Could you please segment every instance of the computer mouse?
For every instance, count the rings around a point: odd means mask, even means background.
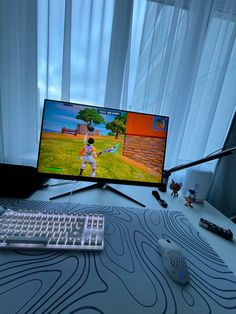
[[[163,262],[165,268],[170,278],[176,282],[177,283],[183,285],[187,284],[189,280],[189,273],[186,261],[184,256],[180,250],[177,244],[167,239],[162,238],[158,240],[159,247]]]

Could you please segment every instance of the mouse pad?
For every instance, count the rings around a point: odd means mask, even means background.
[[[125,313],[129,314],[170,313],[230,313],[236,311],[236,279],[233,274],[214,250],[191,224],[189,220],[180,212],[176,211],[108,206],[94,206],[66,203],[16,200],[12,199],[0,199],[0,205],[16,210],[20,208],[32,210],[76,212],[97,212],[105,215],[105,249],[101,252],[80,252],[17,250],[0,250],[0,303],[1,313],[7,314],[16,313],[70,313],[93,314],[99,313],[116,314]],[[185,286],[179,285],[171,280],[164,269],[157,242],[160,237],[167,238],[176,242],[186,258],[190,275],[190,282]]]

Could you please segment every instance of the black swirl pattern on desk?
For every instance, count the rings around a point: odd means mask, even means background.
[[[236,310],[236,279],[222,260],[215,251],[195,229],[182,213],[175,211],[117,207],[113,206],[94,206],[52,202],[45,202],[10,199],[0,199],[0,204],[6,208],[39,211],[94,212],[103,213],[105,217],[105,249],[101,252],[72,252],[54,251],[4,250],[0,251],[0,313],[6,314],[17,313],[79,313],[84,314],[109,313],[138,313],[142,314],[151,313],[205,313],[231,313]],[[173,282],[168,276],[163,266],[157,242],[160,237],[168,238],[178,243],[186,258],[190,273],[190,283],[183,287]]]

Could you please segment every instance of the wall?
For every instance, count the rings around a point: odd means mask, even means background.
[[[131,159],[144,165],[155,172],[162,173],[163,162],[165,146],[165,140],[161,138],[145,137],[140,136],[126,135],[124,144],[123,155]]]
[[[208,200],[212,205],[222,212],[225,216],[230,217],[236,214],[236,187],[235,189],[236,183],[236,154],[232,154],[234,155],[227,156],[218,161],[211,189],[209,193]],[[224,146],[225,148],[232,145],[236,146],[236,115],[235,113],[232,123],[226,140]]]

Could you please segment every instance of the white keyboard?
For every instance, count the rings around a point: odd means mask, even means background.
[[[104,216],[101,214],[92,213],[68,214],[55,212],[47,213],[23,211],[15,211],[8,209],[0,211],[0,249],[20,248],[29,249],[41,249],[64,250],[102,250],[104,247]]]

